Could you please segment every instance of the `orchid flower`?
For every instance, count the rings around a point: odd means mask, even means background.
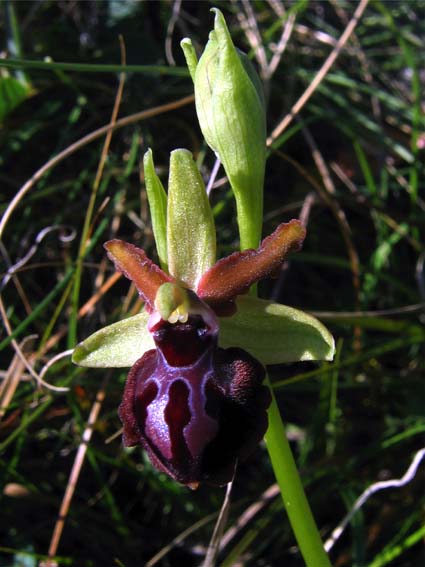
[[[106,367],[131,367],[119,410],[125,446],[143,446],[155,468],[193,489],[201,482],[222,485],[230,481],[234,474],[236,463],[250,455],[264,435],[268,426],[267,410],[271,402],[270,389],[264,385],[265,365],[302,360],[332,359],[334,347],[333,338],[321,323],[306,313],[256,298],[249,290],[259,280],[277,275],[288,254],[301,249],[306,230],[297,219],[284,223],[258,245],[262,219],[262,190],[265,162],[265,113],[261,86],[247,58],[235,50],[221,12],[216,10],[216,25],[199,63],[189,40],[183,40],[182,45],[194,83],[198,118],[206,140],[222,161],[236,198],[238,222],[243,250],[216,261],[216,240],[214,219],[203,181],[190,152],[181,148],[171,153],[167,194],[155,170],[151,150],[144,157],[145,182],[160,265],[154,264],[144,251],[133,244],[115,239],[106,243],[105,248],[116,269],[133,282],[146,307],[141,313],[100,330],[77,346],[73,355],[74,362],[83,366]]]
[[[96,367],[131,366],[119,412],[124,429],[123,440],[126,446],[140,445],[146,450],[154,466],[192,489],[202,482],[221,485],[232,479],[237,461],[245,458],[253,451],[267,429],[267,409],[271,400],[268,388],[262,384],[265,375],[264,364],[333,357],[333,339],[320,322],[301,311],[245,295],[252,285],[263,278],[275,275],[289,253],[299,250],[305,237],[305,229],[298,220],[283,223],[255,249],[248,249],[215,261],[215,229],[212,213],[201,177],[189,151],[176,149],[171,155],[168,198],[154,170],[151,151],[145,155],[145,172],[150,203],[163,203],[155,209],[156,238],[162,245],[164,269],[153,263],[142,249],[121,240],[111,240],[105,244],[107,253],[117,269],[133,282],[145,304],[144,312],[100,330],[77,346],[72,357],[77,364]]]

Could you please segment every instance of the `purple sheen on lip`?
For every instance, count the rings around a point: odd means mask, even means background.
[[[142,445],[157,468],[184,484],[194,483],[198,480],[198,470],[200,466],[200,458],[206,445],[217,435],[218,423],[205,412],[205,401],[203,383],[209,377],[204,359],[188,367],[170,369],[165,359],[159,351],[150,350],[132,368],[128,377],[123,399],[119,409],[119,414],[124,426],[124,442],[126,446]],[[155,370],[149,373],[152,369],[151,361],[155,361]]]

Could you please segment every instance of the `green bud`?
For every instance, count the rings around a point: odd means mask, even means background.
[[[222,13],[215,8],[215,26],[199,62],[189,39],[183,40],[182,46],[191,75],[194,81],[196,106],[200,126],[205,139],[221,161],[223,165],[235,195],[242,248],[256,248],[261,238],[264,175],[266,156],[266,128],[264,99],[259,78],[247,57],[239,52],[233,44]]]

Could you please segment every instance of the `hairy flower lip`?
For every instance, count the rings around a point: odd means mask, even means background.
[[[129,373],[119,413],[124,429],[124,442],[127,446],[140,445],[146,450],[154,466],[178,481],[194,489],[200,481],[219,486],[229,481],[233,475],[237,460],[246,458],[255,448],[267,429],[267,408],[271,399],[268,390],[262,384],[265,374],[263,366],[244,350],[236,348],[224,349],[218,347],[218,321],[212,309],[190,291],[185,300],[189,315],[184,321],[164,320],[156,310],[150,315],[148,327],[157,348],[148,351],[134,365]],[[172,306],[164,312],[169,313],[177,301],[179,305],[183,298],[171,288],[163,296],[166,305]]]
[[[124,427],[124,442],[126,446],[141,445],[147,452],[154,466],[190,488],[194,488],[201,482],[218,486],[225,484],[232,478],[237,460],[243,460],[252,453],[267,428],[267,408],[271,399],[268,389],[262,385],[265,372],[261,364],[243,350],[238,348],[222,349],[213,345],[192,365],[182,368],[174,367],[170,368],[159,349],[148,351],[134,366],[129,373],[119,414]],[[185,393],[186,401],[179,395],[175,397],[178,392]]]
[[[200,462],[204,449],[216,436],[219,424],[204,410],[205,386],[212,374],[211,365],[207,360],[212,357],[212,353],[205,353],[192,365],[180,368],[176,367],[169,368],[159,349],[149,351],[134,365],[128,377],[123,399],[118,412],[124,427],[124,439],[127,446],[141,445],[148,453],[153,463],[157,468],[183,484],[192,484],[200,481]],[[138,401],[153,383],[156,390],[155,396],[145,408]],[[186,402],[175,398],[176,386],[181,390],[181,384],[187,395]],[[182,426],[181,417],[186,413],[188,417]],[[150,375],[153,363],[155,371]]]

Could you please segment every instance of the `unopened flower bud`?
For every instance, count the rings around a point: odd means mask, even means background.
[[[215,27],[198,63],[190,39],[183,40],[182,46],[194,83],[197,114],[202,132],[206,140],[223,164],[236,198],[238,218],[242,248],[256,247],[261,237],[262,205],[264,174],[266,155],[266,129],[264,99],[259,78],[247,57],[236,49],[232,41],[223,16],[219,10],[215,9]]]

